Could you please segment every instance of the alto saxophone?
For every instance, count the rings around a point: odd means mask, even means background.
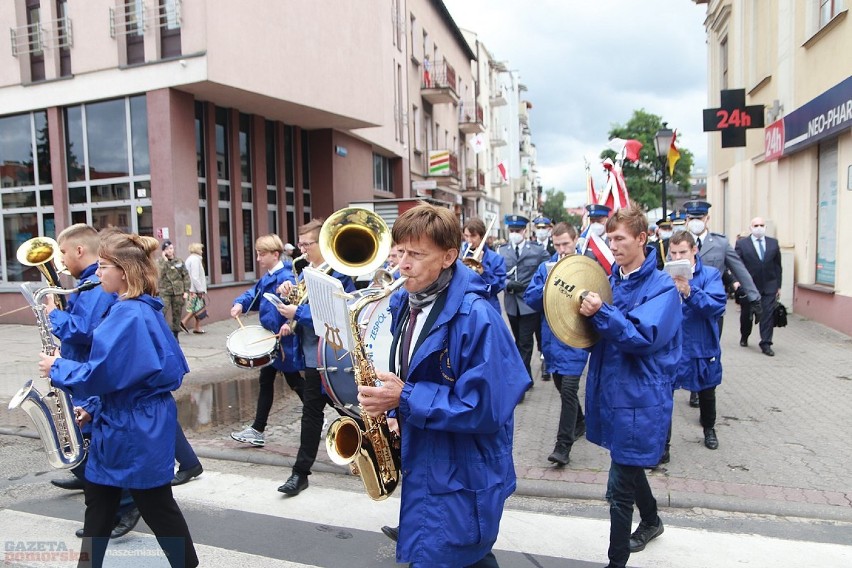
[[[87,447],[80,428],[76,423],[73,410],[74,406],[69,394],[58,388],[52,387],[48,376],[48,392],[42,394],[36,387],[33,380],[29,380],[14,396],[7,407],[11,410],[19,407],[28,414],[34,425],[44,446],[50,466],[59,469],[72,468],[80,464],[86,455]],[[52,355],[56,352],[57,346],[52,333],[52,327],[41,300],[48,294],[67,295],[88,290],[100,285],[100,282],[87,281],[74,289],[66,289],[59,287],[43,287],[33,295],[25,283],[21,288],[34,311],[42,343],[42,349],[45,354]]]
[[[329,426],[326,438],[326,449],[331,460],[340,465],[349,465],[353,473],[361,477],[368,495],[374,500],[384,500],[398,487],[400,476],[400,454],[399,439],[391,433],[385,415],[375,418],[361,410],[362,429],[358,421],[348,416],[341,416]],[[406,278],[402,277],[382,290],[357,300],[349,311],[348,318],[354,340],[351,355],[356,384],[360,386],[376,386],[380,384],[374,367],[368,355],[363,340],[359,320],[360,313],[368,304],[379,301],[390,295],[403,284]]]

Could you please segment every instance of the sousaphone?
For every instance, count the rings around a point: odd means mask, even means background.
[[[586,348],[597,342],[600,337],[587,318],[578,312],[585,293],[593,291],[600,295],[604,303],[612,303],[612,291],[605,270],[594,260],[582,255],[570,255],[559,260],[551,270],[545,282],[543,293],[545,317],[554,335],[565,344],[578,348]]]

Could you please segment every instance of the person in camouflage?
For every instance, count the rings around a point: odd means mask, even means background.
[[[181,329],[186,330],[181,321],[185,304],[191,284],[189,273],[183,261],[175,257],[173,243],[167,239],[162,242],[162,258],[158,260],[159,278],[159,295],[164,304],[164,316],[176,339]]]

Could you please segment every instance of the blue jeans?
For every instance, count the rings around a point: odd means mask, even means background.
[[[621,568],[625,567],[630,555],[629,542],[631,531],[634,502],[638,507],[642,521],[651,524],[657,524],[659,520],[656,501],[653,496],[643,467],[623,465],[611,461],[606,497],[610,505],[611,526],[610,531],[610,542],[608,554],[611,568]]]

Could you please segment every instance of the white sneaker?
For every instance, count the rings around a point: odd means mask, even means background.
[[[250,426],[247,426],[244,430],[237,432],[231,432],[231,438],[239,442],[250,444],[256,446],[264,446],[265,444],[264,434],[256,430]]]

